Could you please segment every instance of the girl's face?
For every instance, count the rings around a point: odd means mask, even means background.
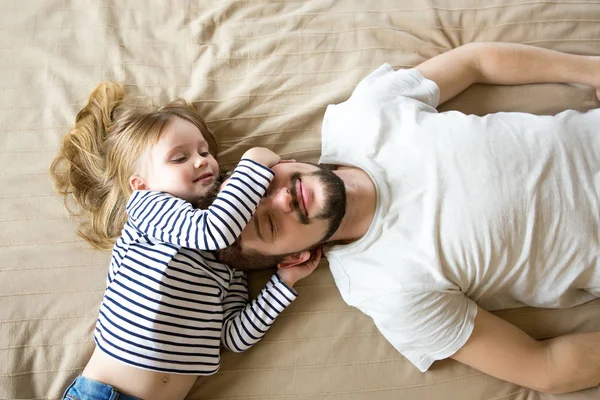
[[[219,166],[214,157],[210,154],[208,144],[197,127],[187,120],[174,116],[165,126],[158,142],[147,149],[140,159],[139,174],[132,176],[130,182],[133,189],[163,191],[194,204],[207,195],[219,174]]]

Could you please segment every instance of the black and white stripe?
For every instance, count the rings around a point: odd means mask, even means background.
[[[229,246],[234,242],[250,219],[274,175],[271,170],[251,160],[245,159],[240,161],[230,178],[211,206],[206,210],[194,209],[190,203],[172,196],[159,192],[135,191],[127,205],[130,225],[153,239],[183,247],[207,250],[218,250]]]
[[[130,217],[113,249],[106,290],[95,329],[95,340],[99,348],[113,357],[136,367],[170,373],[208,375],[216,372],[220,364],[220,344],[235,352],[243,351],[259,341],[279,314],[296,298],[296,293],[289,289],[275,274],[254,301],[249,302],[246,278],[244,274],[216,261],[212,250],[231,244],[237,237],[250,218],[272,178],[272,171],[248,160],[243,160],[233,173],[229,182],[209,210],[194,210],[189,203],[160,192],[140,191],[133,194],[127,206]]]

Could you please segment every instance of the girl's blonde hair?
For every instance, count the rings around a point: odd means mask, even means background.
[[[125,98],[124,87],[114,82],[105,82],[96,87],[91,94],[85,107],[77,114],[74,126],[63,138],[59,152],[50,166],[50,175],[56,191],[64,196],[65,205],[70,214],[82,218],[78,231],[79,235],[96,248],[109,249],[120,234],[127,217],[125,207],[132,190],[129,184],[129,177],[135,173],[138,161],[148,145],[157,142],[165,125],[172,117],[180,117],[194,124],[200,131],[208,142],[211,153],[216,155],[216,142],[212,133],[192,105],[182,100],[177,100],[159,108],[142,108],[135,106]]]

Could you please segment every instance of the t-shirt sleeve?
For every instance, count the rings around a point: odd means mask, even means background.
[[[385,64],[375,70],[362,80],[356,87],[351,96],[349,101],[384,103],[396,102],[404,100],[413,100],[427,106],[433,110],[438,106],[440,93],[439,88],[436,83],[426,78],[415,68],[394,70],[389,64]]]
[[[345,160],[347,153],[362,154],[366,157],[373,157],[384,134],[396,134],[404,129],[411,129],[410,124],[422,113],[437,113],[436,108],[439,102],[439,89],[436,83],[426,78],[416,69],[403,69],[395,71],[390,65],[385,64],[372,72],[357,85],[349,99],[339,104],[329,105],[324,115],[322,126],[322,157],[318,162],[328,164],[339,164],[339,160]],[[407,127],[401,125],[405,123]]]
[[[425,372],[434,361],[448,358],[458,351],[466,342],[471,335],[477,310],[477,305],[460,291],[449,290],[428,292],[392,294],[384,294],[364,302],[358,306],[363,312],[372,317],[377,327],[389,342],[421,371]]]
[[[149,191],[135,191],[127,204],[127,212],[129,216],[129,223],[146,236],[162,242],[178,246],[203,250],[218,250],[229,246],[237,239],[255,211],[258,204],[274,176],[272,170],[249,159],[243,159],[234,170],[227,183],[211,205],[206,210],[194,208],[191,203],[163,192]]]

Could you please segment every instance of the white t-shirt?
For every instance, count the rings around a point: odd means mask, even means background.
[[[551,307],[571,307],[591,300],[600,293],[599,241],[600,133],[600,109],[584,113],[566,111],[555,116],[537,116],[520,113],[498,113],[481,117],[454,112],[438,113],[439,87],[414,69],[395,71],[386,63],[361,81],[347,102],[327,107],[323,123],[321,163],[355,166],[367,171],[377,190],[377,204],[374,219],[366,235],[350,245],[332,247],[327,254],[333,276],[344,300],[372,317],[380,331],[398,350],[423,372],[435,361],[449,357],[463,346],[472,332],[477,305],[489,310],[526,306]]]

